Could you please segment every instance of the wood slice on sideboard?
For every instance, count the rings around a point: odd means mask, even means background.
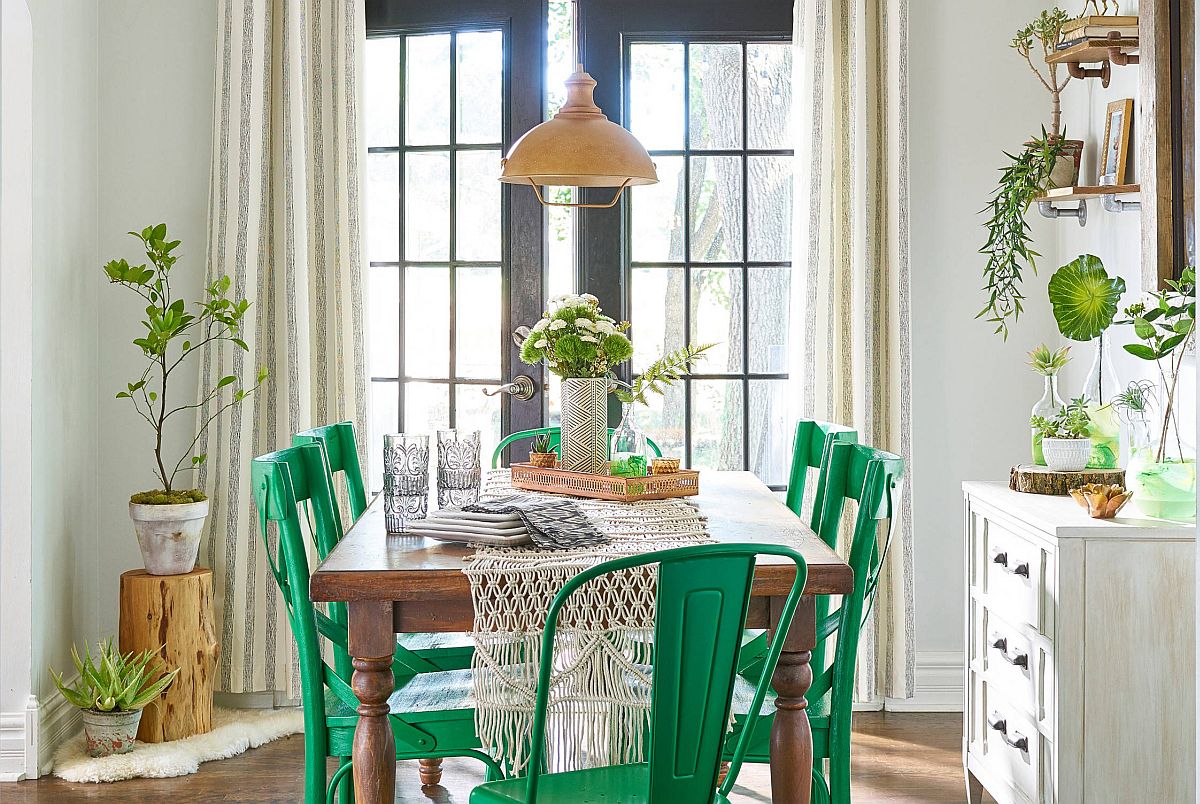
[[[156,576],[139,569],[123,573],[120,580],[119,646],[122,652],[157,650],[168,668],[179,667],[180,672],[161,698],[144,709],[137,736],[140,741],[150,743],[165,742],[211,731],[214,680],[219,650],[212,614],[212,570],[197,568],[188,574]]]
[[[1009,488],[1019,492],[1049,495],[1066,495],[1071,490],[1087,484],[1114,484],[1123,486],[1125,481],[1125,473],[1123,469],[1106,470],[1102,469],[1086,470],[1075,472],[1064,472],[1052,470],[1045,466],[1028,464],[1012,467],[1010,473]]]

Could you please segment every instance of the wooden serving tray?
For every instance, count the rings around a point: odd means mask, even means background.
[[[675,473],[650,475],[639,477],[624,477],[577,472],[554,468],[540,468],[528,463],[519,463],[511,465],[511,483],[514,488],[596,499],[627,502],[695,496],[699,493],[699,472],[691,470],[681,470]]]

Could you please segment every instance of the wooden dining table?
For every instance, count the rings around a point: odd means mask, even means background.
[[[342,601],[348,604],[348,645],[354,669],[351,686],[360,703],[353,745],[353,771],[356,800],[361,804],[383,804],[394,800],[396,762],[387,700],[393,691],[392,659],[396,633],[470,631],[474,625],[471,592],[462,559],[473,551],[469,546],[386,532],[381,501],[378,497],[310,577],[310,597],[317,602]],[[707,519],[710,535],[719,542],[750,542],[791,545],[803,555],[809,568],[803,597],[787,634],[772,681],[777,697],[770,742],[772,801],[776,804],[809,804],[813,749],[805,695],[814,679],[809,657],[815,644],[815,595],[846,594],[852,590],[852,570],[752,473],[708,471],[702,473],[700,494],[693,499]],[[763,556],[756,566],[746,627],[771,629],[772,640],[784,599],[794,580],[794,565],[784,558]]]

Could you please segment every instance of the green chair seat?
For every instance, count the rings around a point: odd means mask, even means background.
[[[647,762],[558,773],[543,776],[538,789],[538,800],[548,802],[570,802],[574,804],[649,804],[650,770]],[[477,787],[470,797],[471,804],[526,804],[527,782],[522,778],[514,778]],[[712,800],[713,804],[725,804],[729,799],[715,791]]]
[[[392,693],[388,700],[390,714],[400,716],[407,722],[413,722],[409,715],[426,715],[448,713],[473,713],[472,690],[472,670],[453,670],[417,674]],[[325,714],[330,725],[354,725],[359,717],[354,708],[336,696],[326,696]]]
[[[499,467],[499,463],[504,449],[514,442],[542,435],[548,436],[550,449],[556,452],[561,440],[561,429],[557,427],[544,427],[517,432],[505,437],[494,449],[490,465],[494,469]],[[646,438],[647,446],[656,457],[662,457],[661,449],[652,439]],[[610,442],[614,432],[613,428],[609,428],[607,432]]]
[[[433,664],[440,670],[459,670],[469,668],[475,645],[470,634],[462,632],[448,632],[446,633],[406,633],[397,635],[397,642],[399,646]]]
[[[821,758],[828,755],[831,706],[831,694],[827,693],[809,704],[807,710],[814,743],[814,755]],[[759,716],[747,752],[750,761],[760,761],[769,756],[769,738],[775,712],[776,693],[771,689],[759,710]],[[740,676],[735,683],[731,709],[734,715],[734,727],[726,741],[726,752],[731,753],[744,726],[755,692],[755,683]]]

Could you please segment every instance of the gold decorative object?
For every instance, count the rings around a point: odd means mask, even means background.
[[[679,458],[664,458],[661,457],[652,459],[651,470],[654,475],[669,474],[679,472],[681,463]]]
[[[608,120],[592,98],[596,82],[583,68],[579,32],[578,0],[572,0],[573,19],[572,40],[577,62],[575,72],[566,80],[567,98],[559,112],[550,120],[535,126],[516,141],[502,161],[501,182],[531,185],[541,205],[608,209],[617,203],[626,187],[658,183],[658,179],[654,164],[646,150],[628,130]],[[550,202],[545,199],[540,188],[544,186],[617,187],[612,200],[605,203]]]
[[[1113,518],[1128,502],[1134,494],[1122,486],[1113,484],[1088,484],[1079,488],[1071,489],[1069,492],[1079,505],[1087,509],[1092,518],[1104,519]]]

